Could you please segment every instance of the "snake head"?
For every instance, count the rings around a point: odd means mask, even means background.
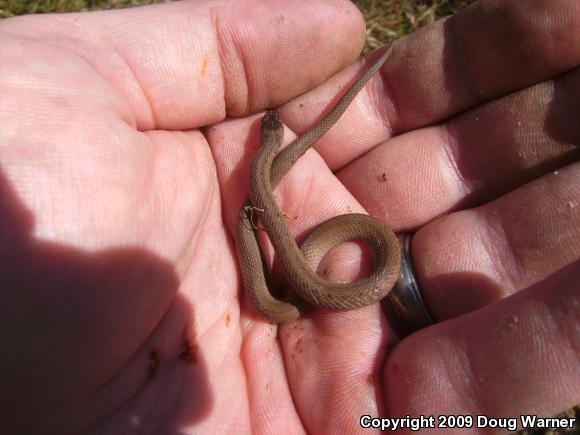
[[[274,131],[278,129],[282,129],[283,125],[279,115],[277,111],[273,109],[267,109],[267,110],[261,121],[261,130],[272,130]]]

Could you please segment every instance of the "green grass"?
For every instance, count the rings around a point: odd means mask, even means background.
[[[419,28],[430,24],[438,19],[455,13],[476,0],[353,0],[364,16],[367,24],[367,38],[365,52],[370,51],[391,41],[413,32]]]

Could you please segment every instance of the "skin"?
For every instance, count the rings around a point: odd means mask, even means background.
[[[499,2],[482,0],[464,12],[399,41],[381,75],[373,78],[330,132],[296,164],[274,192],[279,205],[292,219],[290,228],[298,240],[319,222],[335,215],[366,210],[397,231],[416,231],[412,248],[420,286],[437,323],[398,342],[378,305],[342,313],[319,311],[286,327],[274,327],[254,312],[243,295],[234,242],[238,213],[246,193],[248,168],[258,140],[259,111],[280,105],[288,139],[312,125],[364,66],[358,62],[327,81],[323,80],[354,61],[365,37],[362,18],[348,1],[188,2],[93,14],[24,17],[0,22],[0,268],[0,426],[3,433],[215,433],[357,433],[360,414],[399,416],[424,414],[552,415],[580,401],[580,265],[579,119],[580,5],[576,0]],[[359,245],[348,245],[326,264],[332,279],[350,278],[369,265]]]

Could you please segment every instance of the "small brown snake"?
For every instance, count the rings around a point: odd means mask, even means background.
[[[256,309],[275,323],[289,322],[300,317],[300,311],[296,303],[274,299],[268,287],[269,273],[257,237],[255,217],[259,218],[279,258],[288,284],[308,303],[320,307],[346,310],[366,306],[379,301],[391,290],[398,276],[400,267],[400,248],[396,236],[382,221],[364,214],[350,214],[338,216],[327,221],[316,227],[299,248],[290,231],[284,215],[279,209],[271,192],[297,160],[339,119],[356,95],[387,60],[392,50],[390,45],[383,55],[357,80],[323,119],[276,156],[283,139],[283,124],[274,110],[268,110],[262,119],[261,132],[261,145],[251,166],[250,179],[250,194],[240,212],[237,247],[244,287]],[[365,240],[374,251],[374,264],[371,273],[365,278],[349,283],[335,283],[325,280],[314,271],[328,250],[348,240]]]

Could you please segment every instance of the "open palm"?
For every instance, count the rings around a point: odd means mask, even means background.
[[[398,42],[392,57],[335,126],[290,172],[275,192],[298,239],[328,217],[365,209],[398,231],[416,231],[412,253],[424,296],[438,323],[399,342],[378,305],[349,312],[317,312],[279,329],[254,312],[244,296],[237,264],[234,235],[239,208],[247,192],[247,168],[257,145],[260,110],[285,104],[279,112],[292,131],[300,133],[313,124],[365,66],[355,64],[295,100],[354,59],[364,40],[364,22],[350,1],[250,1],[178,3],[112,12],[27,17],[1,22],[0,137],[0,386],[0,433],[244,433],[348,433],[360,430],[359,416],[452,414],[509,416],[521,413],[553,414],[580,401],[580,215],[579,126],[580,5],[573,0],[505,2],[485,1]],[[359,245],[349,244],[336,254],[328,274],[337,279],[352,278],[368,260]]]

